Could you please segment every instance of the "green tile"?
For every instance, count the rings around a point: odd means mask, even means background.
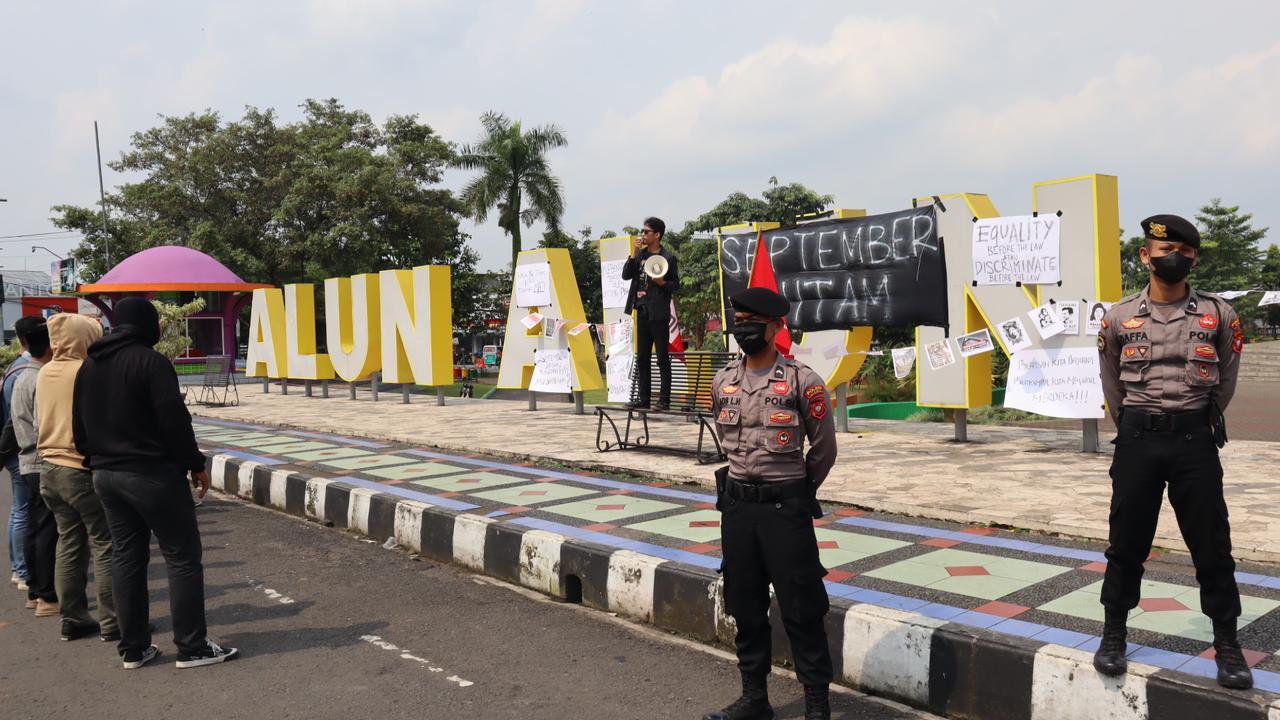
[[[1032,583],[1016,579],[1004,578],[992,575],[985,576],[961,576],[949,577],[930,584],[929,588],[958,594],[990,600],[995,600],[1023,589]]]
[[[696,543],[707,543],[721,539],[720,521],[721,513],[715,510],[703,509],[692,512],[660,518],[626,526],[627,528],[643,532],[677,538]]]
[[[282,454],[289,455],[293,453],[309,452],[324,449],[332,449],[338,447],[335,445],[313,441],[297,441],[274,445],[266,446],[255,448],[257,451],[273,454]]]
[[[366,470],[410,463],[417,462],[417,459],[398,455],[387,455],[369,454],[369,455],[329,460],[321,462],[322,465],[348,471]]]
[[[1131,627],[1208,642],[1213,638],[1211,621],[1199,611],[1199,587],[1145,580],[1141,583],[1140,592],[1142,598],[1174,598],[1186,606],[1187,610],[1155,611],[1144,611],[1139,607],[1130,612],[1128,623]],[[1102,622],[1105,613],[1099,599],[1102,583],[1099,581],[1043,605],[1038,609]],[[1280,606],[1280,602],[1251,596],[1241,596],[1242,614],[1238,621],[1239,627],[1243,627]]]
[[[357,448],[328,446],[330,447],[303,451],[286,451],[287,456],[294,459],[311,462],[369,457],[377,454],[369,451]]]
[[[514,487],[497,489],[478,493],[470,493],[475,497],[507,505],[518,506],[525,506],[568,499],[585,495],[594,494],[598,491],[553,483],[531,483]]]
[[[414,480],[413,484],[429,487],[436,490],[451,492],[472,492],[489,488],[528,482],[528,478],[499,473],[485,472],[472,472],[463,474]]]
[[[910,545],[911,543],[893,539],[834,530],[823,527],[819,527],[814,530],[819,545],[821,562],[828,569]],[[823,547],[829,543],[836,543],[838,547]]]
[[[903,561],[862,573],[867,576],[922,587],[927,587],[950,576],[943,567],[931,564],[907,561]]]
[[[364,474],[385,479],[398,480],[414,480],[420,478],[447,474],[464,472],[465,469],[454,465],[428,462],[422,462],[418,464],[394,466],[365,471]]]
[[[625,495],[604,495],[600,497],[542,508],[547,512],[569,516],[594,522],[611,522],[674,509],[682,507],[678,504]]]
[[[221,437],[219,441],[244,446],[252,445],[256,447],[269,444],[294,441],[297,438],[284,437],[271,434],[246,432]]]
[[[866,575],[983,599],[994,600],[1069,571],[1068,567],[1014,559],[954,549],[941,549],[865,573]],[[986,575],[950,575],[949,567],[980,567],[986,570]]]

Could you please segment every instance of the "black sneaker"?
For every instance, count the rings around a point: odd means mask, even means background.
[[[140,668],[160,655],[160,651],[156,645],[152,644],[143,651],[128,651],[123,654],[122,659],[122,665],[124,669],[131,670]]]
[[[206,647],[194,654],[189,655],[181,652],[175,664],[178,669],[198,667],[220,663],[235,659],[238,655],[238,648],[222,648],[210,640],[206,639]]]
[[[63,619],[61,626],[61,639],[64,641],[72,641],[100,633],[100,626],[98,622],[80,623],[67,619]]]

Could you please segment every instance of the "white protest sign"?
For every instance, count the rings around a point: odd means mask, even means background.
[[[1104,399],[1100,375],[1099,353],[1093,348],[1024,349],[1011,357],[1005,406],[1052,417],[1065,418],[1102,418]]]
[[[576,336],[587,330],[591,326],[587,323],[578,323],[566,331],[569,336]]]
[[[606,363],[606,370],[608,385],[608,402],[630,402],[631,379],[634,356],[629,352],[625,351],[610,355]]]
[[[604,309],[625,308],[631,281],[622,279],[622,269],[627,260],[601,261],[602,305]]]
[[[915,361],[916,355],[916,349],[913,345],[908,347],[898,348],[892,350],[892,357],[894,366],[895,376],[899,379],[905,378],[911,371]]]
[[[937,370],[950,365],[956,361],[949,340],[944,339],[926,345],[925,351],[932,369]]]
[[[1051,214],[1040,216],[1014,216],[979,219],[974,224],[972,235],[973,279],[976,285],[996,285],[1057,283],[1061,278],[1060,251],[1061,217]]]
[[[530,383],[529,390],[534,392],[557,393],[569,393],[572,389],[572,364],[569,349],[546,349],[536,351],[534,368]]]
[[[1027,313],[1033,324],[1043,340],[1063,333],[1065,328],[1053,303],[1046,303]]]
[[[1280,291],[1265,291],[1258,305],[1263,306],[1276,304],[1280,304]]]
[[[1252,291],[1244,290],[1230,290],[1217,293],[1217,294],[1224,299],[1230,301],[1247,295]]]
[[[624,316],[614,323],[609,325],[609,341],[611,346],[624,341],[630,343],[632,336],[631,316]]]
[[[536,262],[516,266],[515,271],[515,291],[517,307],[539,307],[551,304],[551,286],[550,263],[542,262]]]

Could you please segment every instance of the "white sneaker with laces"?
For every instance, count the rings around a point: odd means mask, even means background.
[[[126,652],[122,659],[123,668],[127,670],[131,670],[140,668],[154,659],[160,654],[158,647],[152,643],[146,650],[139,652]]]
[[[180,653],[174,667],[181,669],[199,667],[225,662],[234,659],[238,656],[238,648],[222,648],[212,641],[206,638],[206,647],[197,653],[190,655]]]

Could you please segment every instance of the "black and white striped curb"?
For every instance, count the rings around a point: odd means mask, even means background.
[[[1206,679],[1133,662],[1123,678],[1106,678],[1093,671],[1089,652],[942,621],[916,614],[833,598],[826,622],[838,681],[855,689],[894,699],[947,716],[991,720],[1280,720],[1280,697],[1265,692],[1225,691]],[[311,477],[224,455],[211,456],[211,480],[215,489],[260,505],[382,540],[389,538],[429,559],[451,563],[556,597],[639,620],[705,642],[732,646],[734,622],[724,614],[721,579],[713,571],[432,505],[384,491],[344,483],[341,479]],[[773,623],[775,655],[779,661],[790,661],[788,645],[780,623]]]

